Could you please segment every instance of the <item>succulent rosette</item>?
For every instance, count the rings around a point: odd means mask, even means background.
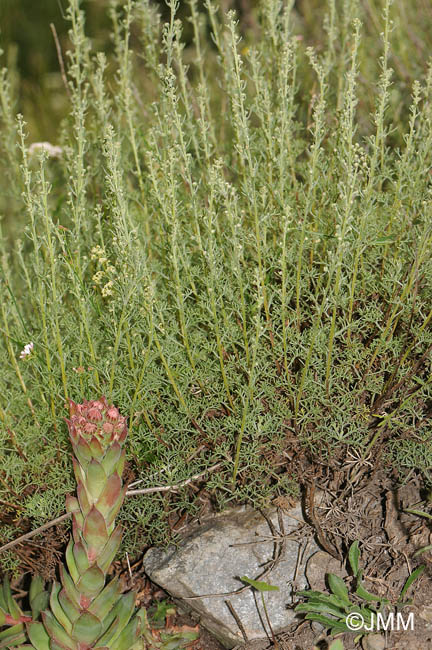
[[[43,623],[34,622],[26,624],[32,645],[38,650],[90,650],[136,650],[146,647],[140,640],[145,624],[145,613],[142,609],[134,615],[136,595],[132,592],[122,595],[117,577],[106,584],[106,574],[120,546],[122,534],[121,527],[115,525],[115,519],[125,497],[126,487],[122,485],[122,474],[125,462],[125,452],[123,445],[128,433],[126,419],[115,406],[109,404],[105,397],[77,404],[70,399],[70,418],[66,420],[74,453],[74,471],[77,483],[77,497],[67,496],[65,509],[72,514],[72,537],[66,551],[66,569],[61,567],[61,584],[55,582],[51,591],[50,610],[42,612]]]

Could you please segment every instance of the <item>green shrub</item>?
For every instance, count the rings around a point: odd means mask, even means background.
[[[115,54],[95,53],[87,36],[78,0],[69,0],[71,50],[65,55],[71,108],[59,135],[60,156],[30,151],[24,118],[15,116],[8,72],[0,74],[2,231],[0,425],[0,497],[12,514],[2,526],[4,542],[17,536],[16,515],[30,516],[35,527],[62,513],[65,494],[71,489],[72,470],[63,416],[67,397],[79,401],[103,394],[130,417],[129,479],[141,480],[139,487],[176,484],[220,461],[220,470],[209,475],[206,488],[220,507],[232,502],[266,503],[271,497],[296,488],[287,452],[292,435],[323,461],[342,447],[355,449],[360,461],[379,448],[397,469],[417,467],[426,474],[431,465],[430,426],[424,424],[431,397],[431,195],[430,176],[432,68],[408,88],[391,70],[393,39],[400,58],[401,40],[409,21],[391,22],[395,7],[345,1],[341,11],[330,1],[326,41],[317,41],[315,50],[299,32],[309,34],[307,21],[292,10],[292,2],[261,0],[254,30],[241,43],[233,12],[223,16],[210,1],[200,14],[195,0],[190,2],[194,47],[182,48],[182,24],[174,18],[178,2],[170,0],[172,19],[164,26],[150,1],[110,2]],[[185,486],[176,492],[127,498],[122,516],[127,525],[126,549],[167,540],[169,532],[167,513],[198,511],[199,505]],[[369,28],[372,9],[382,33],[381,41]],[[370,44],[377,56],[370,65]],[[31,341],[33,350],[19,357]]]

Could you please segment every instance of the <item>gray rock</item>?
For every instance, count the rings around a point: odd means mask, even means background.
[[[249,641],[266,638],[269,632],[259,593],[250,588],[239,594],[226,594],[240,589],[244,584],[239,579],[240,575],[259,580],[269,562],[273,559],[276,547],[269,525],[260,513],[249,508],[241,507],[216,515],[196,528],[181,542],[178,548],[170,547],[166,550],[151,548],[144,557],[144,568],[149,577],[188,609],[192,609],[200,615],[201,624],[216,636],[227,649],[244,641],[241,630],[225,601],[230,602],[240,620]],[[266,605],[272,627],[276,634],[292,622],[296,615],[292,608],[294,591],[308,587],[303,568],[310,557],[319,549],[308,535],[307,528],[294,535],[295,539],[285,539],[285,547],[280,559],[272,571],[264,577],[263,581],[279,587],[279,591],[264,592]],[[282,514],[285,535],[299,528],[299,522],[303,523],[302,508],[298,506]],[[279,531],[277,512],[273,510],[266,513]]]

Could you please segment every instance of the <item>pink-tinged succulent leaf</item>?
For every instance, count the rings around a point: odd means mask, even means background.
[[[56,620],[63,628],[67,632],[69,636],[72,631],[72,624],[62,608],[60,604],[58,599],[58,595],[61,589],[61,586],[58,582],[54,581],[50,597],[50,609]]]
[[[62,646],[70,650],[75,650],[76,646],[74,642],[67,633],[62,627],[56,620],[51,612],[45,610],[42,614],[43,623],[46,629],[51,640],[54,641],[62,647]]]
[[[83,536],[88,547],[88,557],[91,564],[97,557],[101,549],[106,544],[108,537],[107,527],[104,518],[100,512],[93,506],[84,521]]]
[[[76,456],[79,462],[82,466],[86,467],[87,463],[91,460],[93,456],[90,444],[82,437],[78,437],[78,441],[72,444],[74,453]]]
[[[101,458],[103,455],[104,449],[100,442],[97,438],[93,436],[89,443],[89,446],[91,450],[92,456],[94,458]]]
[[[74,544],[73,540],[71,538],[66,549],[66,564],[68,568],[70,574],[75,584],[78,582],[80,574],[76,564],[73,552]]]
[[[72,601],[68,596],[64,588],[62,588],[58,596],[58,599],[61,606],[71,623],[72,623],[78,618],[80,614],[80,610],[74,605]]]
[[[125,440],[127,436],[128,432],[127,424],[126,423],[119,434],[117,434],[117,440],[120,442],[118,443],[123,443]]]
[[[106,518],[121,496],[122,492],[122,482],[118,475],[115,473],[108,478],[97,502],[97,507],[101,514]]]
[[[85,518],[90,511],[91,507],[94,504],[90,502],[88,493],[86,487],[81,481],[77,485],[77,493],[81,512],[84,518]]]
[[[122,449],[118,442],[114,442],[107,450],[104,457],[101,462],[104,468],[106,475],[110,476],[116,467],[122,452]]]
[[[65,421],[67,425],[71,441],[73,445],[77,442],[79,438],[79,434],[76,429],[72,421],[66,418],[64,418]]]
[[[89,612],[84,612],[75,622],[73,625],[73,638],[80,643],[89,644],[90,648],[98,638],[101,632],[102,626],[101,622],[99,619]]]
[[[105,546],[101,552],[98,557],[98,565],[101,570],[106,574],[113,561],[118,550],[120,546],[122,537],[122,528],[119,524],[113,531],[110,536]]]
[[[75,513],[80,511],[80,506],[77,498],[71,495],[67,495],[66,498],[66,511],[69,513]]]
[[[68,400],[69,404],[69,409],[70,417],[72,417],[72,416],[80,413],[81,412],[80,405],[79,405],[72,400],[70,399]]]
[[[75,607],[80,608],[80,595],[72,579],[64,567],[60,564],[60,574],[61,582],[65,590],[67,595]]]
[[[116,517],[124,501],[127,489],[126,484],[122,489],[120,494],[116,502],[113,507],[108,514],[106,520],[106,524],[111,535],[113,525]]]
[[[73,461],[73,465],[74,473],[77,484],[81,482],[85,482],[86,478],[85,472],[84,471],[82,467],[77,461],[74,457],[72,460]]]
[[[83,529],[84,522],[84,518],[80,512],[78,513],[74,513],[73,515],[72,524],[72,528],[73,538],[75,542],[79,542],[81,538],[81,533]]]
[[[89,611],[99,618],[99,620],[104,621],[106,617],[114,606],[121,594],[120,590],[119,579],[116,577],[108,583],[100,594],[94,599],[89,608]]]
[[[81,594],[86,596],[92,600],[103,589],[105,580],[105,575],[97,565],[93,565],[82,575],[77,586],[77,588]]]
[[[86,471],[87,477],[86,486],[93,504],[98,500],[107,482],[107,476],[101,463],[96,460],[92,459],[88,466]]]
[[[73,551],[76,565],[78,569],[80,576],[88,569],[90,565],[88,560],[87,553],[86,549],[82,541],[79,541],[74,544]]]

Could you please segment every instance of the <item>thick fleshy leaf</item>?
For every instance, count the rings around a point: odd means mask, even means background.
[[[113,642],[119,635],[128,623],[132,615],[135,608],[135,595],[133,591],[121,596],[109,614],[105,618],[103,622],[104,634],[98,641],[100,645],[107,645],[111,647],[118,647],[113,645]]]
[[[87,465],[86,488],[89,494],[93,504],[98,500],[107,482],[107,476],[101,463],[94,459]]]
[[[110,536],[105,546],[101,552],[98,557],[98,565],[101,570],[106,574],[113,561],[116,554],[120,546],[122,537],[122,528],[119,524],[113,531]]]
[[[93,503],[90,503],[89,497],[86,488],[80,480],[77,485],[77,493],[80,507],[83,517],[86,517],[90,510]]]
[[[0,632],[0,648],[5,648],[9,649],[9,647],[24,643],[26,641],[26,637],[23,624],[19,622],[19,624],[9,627]]]
[[[88,557],[91,564],[99,554],[100,551],[106,543],[108,538],[108,533],[105,520],[99,511],[93,506],[86,518],[85,518],[83,530],[83,535],[88,547]]]
[[[126,450],[122,449],[122,453],[118,462],[116,469],[119,476],[121,477],[123,473],[124,467],[126,460],[126,456],[125,451]]]
[[[47,608],[49,601],[49,592],[45,591],[38,593],[35,597],[31,602],[32,618],[36,621],[39,617],[41,612]]]
[[[106,521],[107,527],[112,527],[108,529],[110,534],[112,533],[112,529],[114,522],[123,503],[125,498],[127,489],[127,484],[122,489],[119,497],[113,507],[108,514]]]
[[[116,467],[122,452],[121,446],[116,441],[108,448],[106,452],[104,457],[101,462],[104,468],[106,475],[110,476]]]
[[[3,581],[3,596],[2,600],[3,602],[3,609],[14,619],[18,620],[22,613],[20,609],[15,601],[12,597],[9,581],[6,576]]]
[[[44,610],[47,606],[49,601],[49,594],[44,588],[44,583],[43,579],[39,576],[35,576],[32,580],[30,587],[29,593],[29,597],[30,605],[32,613],[32,618],[36,621],[39,617],[40,612]]]
[[[86,478],[85,473],[82,467],[81,466],[74,457],[72,459],[75,478],[77,483],[81,482],[85,482]]]
[[[74,453],[78,460],[81,465],[85,468],[91,460],[92,456],[91,448],[88,443],[83,437],[79,437],[77,441],[73,446]]]
[[[44,625],[51,639],[60,645],[62,645],[69,650],[76,650],[76,645],[64,629],[56,620],[51,612],[47,611],[42,613],[42,617]]]
[[[74,605],[72,601],[68,596],[64,588],[62,588],[58,596],[58,599],[61,606],[68,618],[72,623],[79,617],[80,613],[79,608]]]
[[[115,505],[121,494],[122,488],[122,482],[119,476],[114,472],[106,481],[103,489],[97,501],[97,507],[101,514],[106,518]]]
[[[78,499],[74,496],[68,494],[66,497],[66,511],[69,513],[75,513],[80,511],[80,507]]]
[[[110,581],[99,595],[95,599],[91,604],[88,610],[103,621],[114,606],[121,595],[120,590],[119,581],[116,576],[114,579]]]
[[[60,572],[61,582],[70,600],[71,600],[75,607],[80,608],[80,595],[72,579],[64,567],[60,564]]]
[[[92,456],[92,458],[100,459],[103,455],[103,448],[99,440],[98,440],[94,435],[89,443],[89,446],[91,450]]]
[[[44,627],[42,623],[35,622],[27,624],[27,630],[28,636],[31,642],[36,650],[50,650],[50,640],[47,632]]]
[[[103,589],[105,581],[105,577],[103,572],[101,571],[97,565],[93,565],[82,575],[77,586],[80,593],[90,598],[94,598]]]
[[[73,551],[76,564],[78,571],[80,575],[84,573],[90,566],[87,556],[87,552],[82,542],[79,541],[74,544]]]
[[[73,538],[76,543],[80,541],[83,528],[84,524],[84,518],[80,512],[78,513],[74,513],[72,519],[72,530]]]
[[[73,626],[73,639],[81,643],[93,644],[98,638],[101,632],[102,624],[98,618],[89,612],[84,612],[75,622]]]
[[[71,538],[66,549],[66,563],[70,574],[72,578],[76,584],[79,579],[79,572],[75,560],[73,553],[74,542]]]
[[[134,643],[138,638],[138,631],[140,623],[139,619],[135,617],[126,627],[121,633],[115,640],[115,646],[116,650],[131,650]]]
[[[61,586],[58,582],[54,582],[53,585],[50,598],[50,608],[51,612],[54,616],[58,623],[63,627],[66,632],[70,635],[72,630],[72,624],[59,603],[58,596]]]

